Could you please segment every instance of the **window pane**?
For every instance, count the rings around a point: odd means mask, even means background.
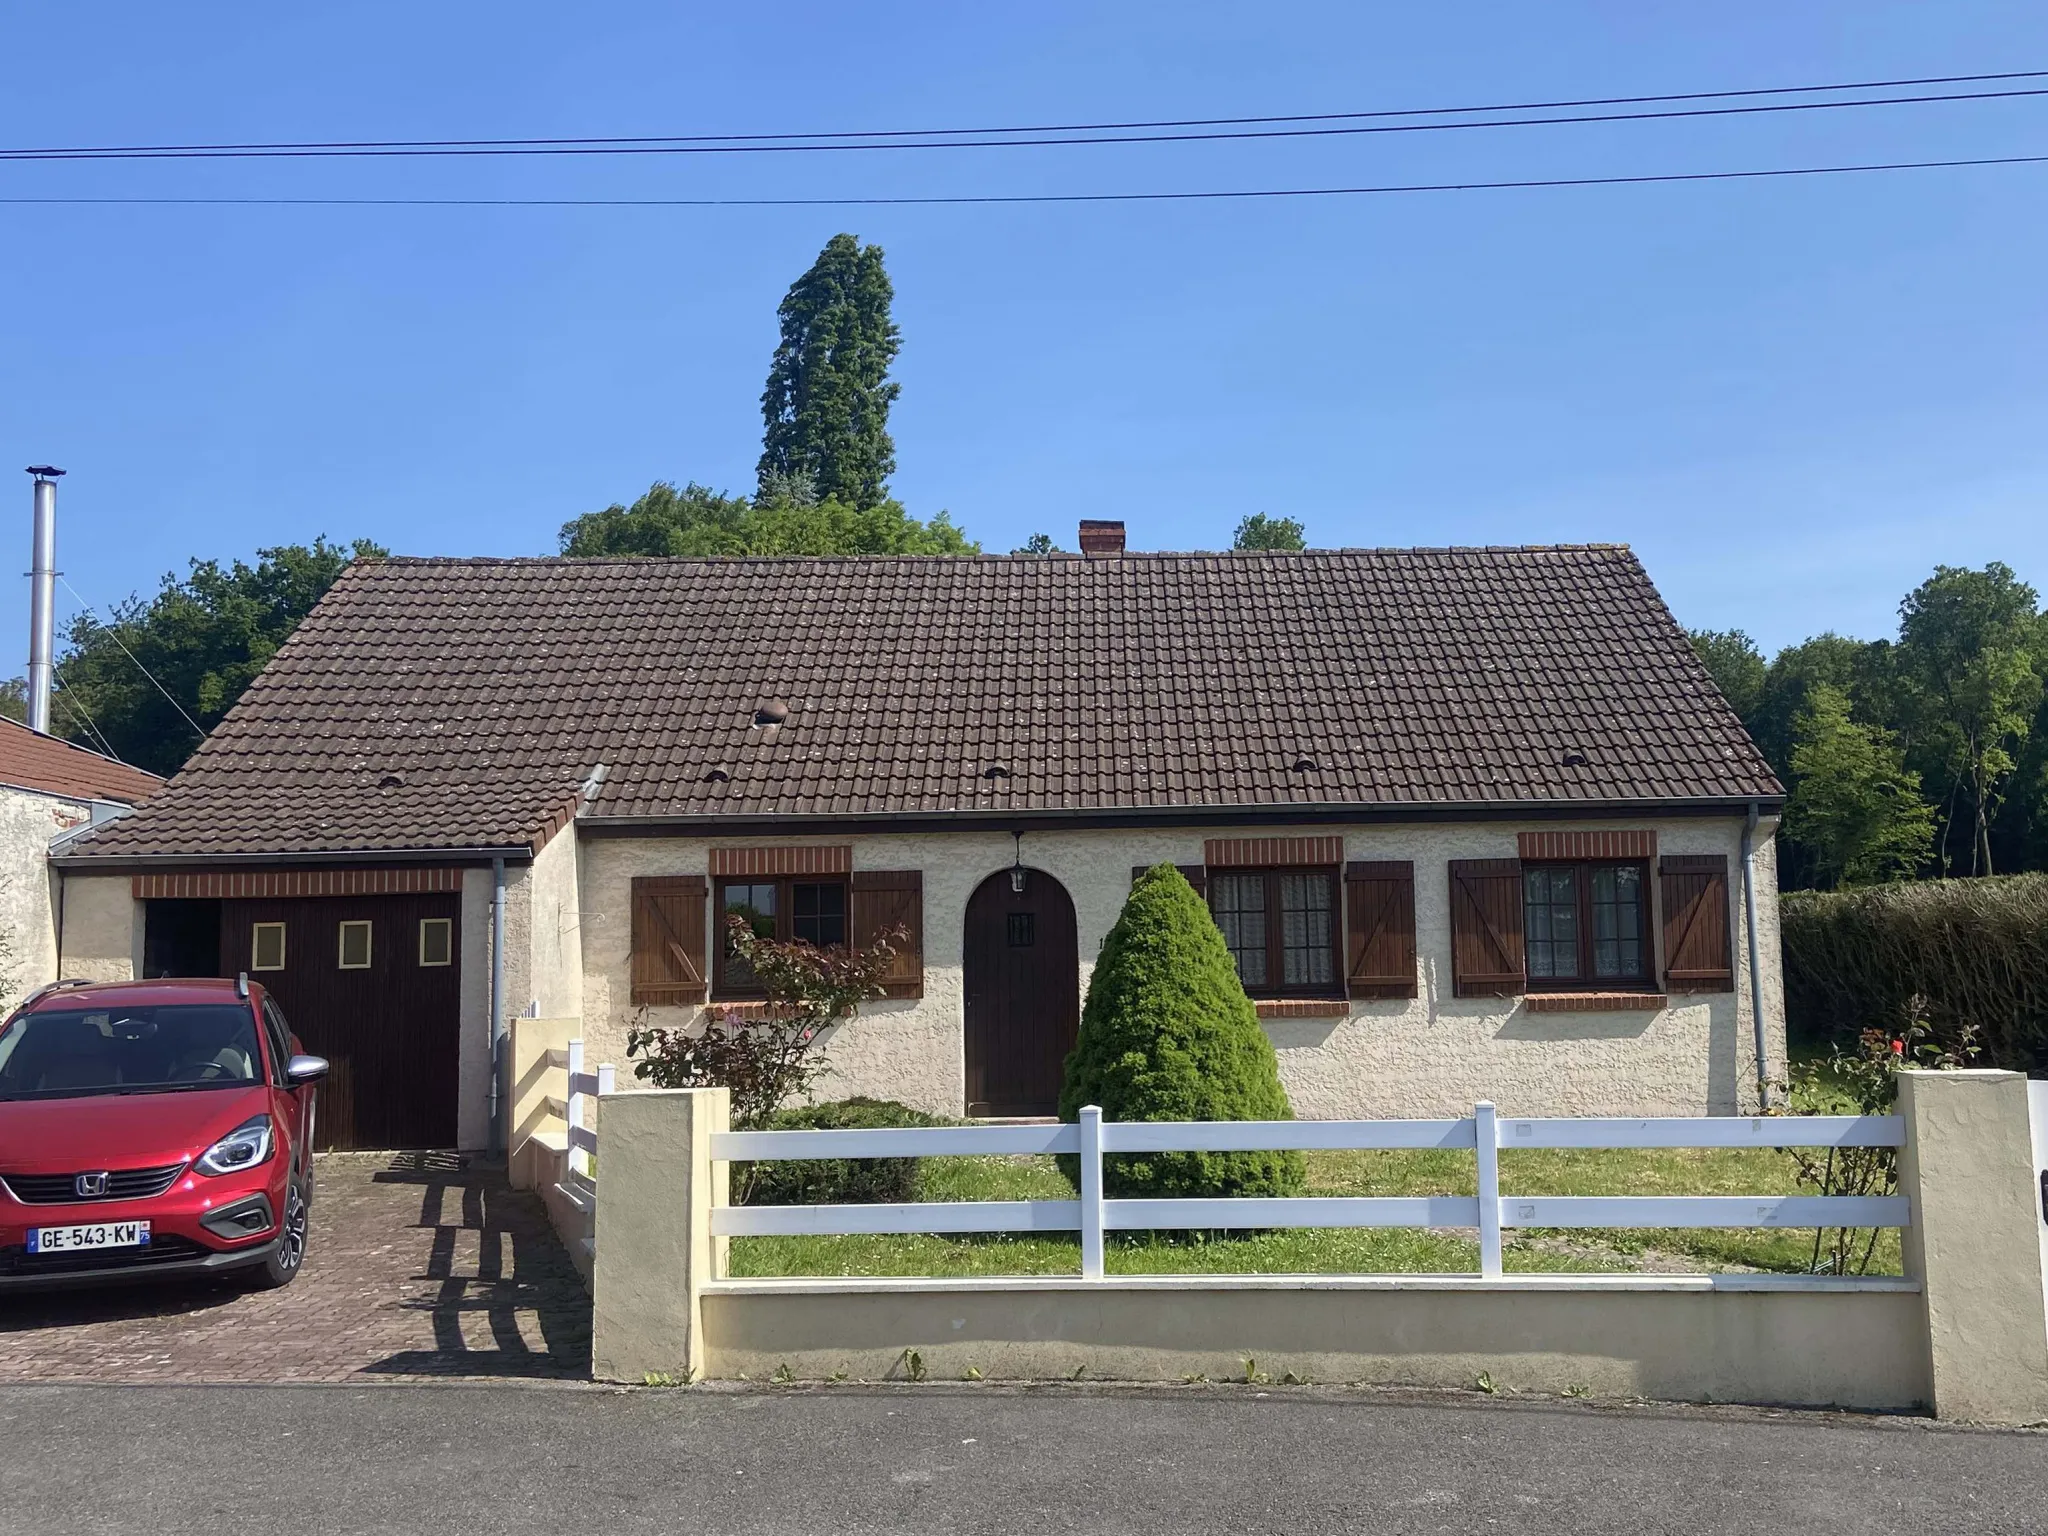
[[[452,964],[452,919],[422,919],[420,925],[419,962],[424,967],[446,966]]]
[[[846,937],[846,887],[836,883],[798,883],[792,889],[792,929],[794,937],[820,947],[844,944]]]
[[[1333,982],[1332,943],[1333,906],[1331,878],[1326,874],[1283,874],[1278,881],[1283,934],[1283,984],[1290,986],[1328,986]]]
[[[1634,865],[1596,866],[1591,873],[1594,974],[1602,979],[1634,979],[1644,975],[1642,943],[1641,867]]]
[[[343,969],[369,969],[372,962],[372,926],[369,921],[349,920],[339,924],[339,967]]]
[[[1525,939],[1527,974],[1533,979],[1571,979],[1579,976],[1578,931],[1575,870],[1571,867],[1533,866],[1525,868]]]
[[[252,971],[268,971],[283,970],[286,959],[286,925],[282,923],[257,923],[252,926]]]
[[[772,940],[776,935],[776,908],[777,888],[773,882],[756,883],[734,882],[723,886],[723,913],[743,917],[756,936]],[[755,983],[754,975],[743,959],[733,952],[729,933],[725,942],[727,983],[737,987],[752,987]]]
[[[1242,985],[1247,987],[1264,986],[1267,981],[1266,922],[1266,883],[1264,875],[1237,875],[1217,874],[1210,877],[1211,909],[1235,962]]]

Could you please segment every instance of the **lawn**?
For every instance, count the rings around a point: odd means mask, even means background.
[[[1111,1234],[1105,1261],[1111,1273],[1414,1273],[1477,1272],[1477,1237],[1469,1232],[1401,1229],[1299,1229],[1217,1239]],[[943,1276],[1077,1274],[1078,1239],[1064,1234],[978,1234],[744,1238],[731,1242],[732,1276]],[[1503,1150],[1500,1161],[1503,1194],[1789,1194],[1800,1190],[1791,1159],[1773,1150]],[[1602,1272],[1637,1270],[1807,1272],[1814,1253],[1811,1229],[1512,1230],[1504,1236],[1504,1262],[1509,1271]],[[1473,1154],[1447,1151],[1307,1152],[1310,1195],[1472,1195],[1477,1181]],[[1069,1199],[1073,1192],[1048,1157],[935,1158],[926,1163],[923,1199],[934,1200]],[[1879,1233],[1869,1273],[1899,1273],[1898,1233]],[[1800,1106],[1819,1112],[1845,1112],[1829,1093],[1808,1088]]]

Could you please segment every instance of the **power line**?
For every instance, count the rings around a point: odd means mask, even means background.
[[[825,142],[822,134],[807,142],[704,140],[611,140],[395,142],[352,145],[146,146],[106,148],[0,150],[0,161],[15,163],[158,160],[375,158],[462,158],[645,155],[663,156],[830,153],[880,151],[1055,147],[1342,137],[1738,116],[1949,102],[1998,100],[2048,95],[2048,86],[1999,90],[1816,101],[1549,116],[1367,124],[1310,128],[1221,129],[1195,133],[1114,133],[1077,137],[935,138],[904,142]],[[1008,134],[1031,130],[985,130]]]
[[[0,196],[0,206],[380,207],[563,208],[750,208],[1070,204],[1278,199],[1732,181],[2048,163],[2048,154],[1699,172],[1298,188],[1131,192],[845,197],[688,198],[138,196]]]
[[[101,630],[109,636],[123,653],[203,740],[207,733],[172,694],[122,641],[115,625],[104,620],[97,610],[60,573],[57,578],[78,603],[99,622]]]
[[[1086,133],[1356,121],[1393,118],[1469,115],[1488,112],[1525,112],[1810,94],[1822,94],[2048,78],[2048,70],[1990,73],[1662,94],[1330,113],[1004,126],[750,134],[389,141],[331,141],[148,145],[78,146],[0,151],[0,157],[149,155],[302,150],[403,150],[769,143],[902,138],[956,138],[981,134]]]

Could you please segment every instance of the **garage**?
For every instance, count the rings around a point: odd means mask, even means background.
[[[308,1050],[329,1059],[332,1071],[320,1091],[316,1145],[324,1150],[450,1148],[458,1143],[461,950],[459,869],[143,877],[145,975],[248,975],[270,990]],[[374,890],[377,885],[411,885],[418,889]]]

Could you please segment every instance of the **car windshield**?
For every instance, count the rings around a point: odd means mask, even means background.
[[[248,1007],[228,1004],[180,1004],[41,1011],[18,1016],[0,1037],[0,1100],[168,1091],[243,1086],[260,1080],[262,1067],[253,1014]]]

